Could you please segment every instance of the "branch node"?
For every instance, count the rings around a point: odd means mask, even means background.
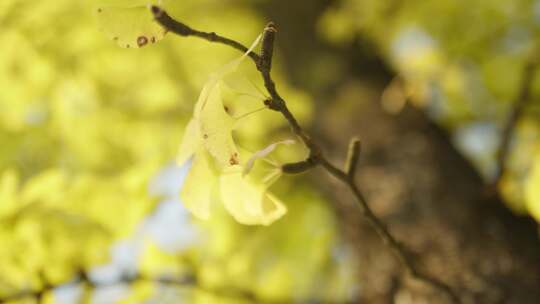
[[[264,100],[264,105],[268,107],[269,109],[274,111],[281,112],[285,104],[284,101],[277,99],[267,98],[269,99]]]
[[[270,21],[267,25],[264,30],[262,39],[261,54],[258,66],[261,71],[270,71],[271,69],[273,54],[274,45],[275,37],[277,30],[274,23]]]
[[[358,162],[361,152],[361,143],[359,139],[355,137],[353,138],[352,138],[349,144],[346,162],[345,161],[345,166],[344,170],[347,175],[350,179],[353,179],[355,175]]]
[[[159,6],[153,5],[149,8],[156,19],[162,17],[163,13],[164,15],[164,10],[162,10]]]
[[[166,11],[160,8],[159,6],[154,5],[150,7],[150,8],[155,20],[160,24],[167,30],[169,30],[181,36],[189,36],[194,34],[194,30],[185,24],[174,19],[168,15]]]

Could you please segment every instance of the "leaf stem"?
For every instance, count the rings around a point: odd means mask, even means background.
[[[165,286],[191,288],[220,297],[227,298],[233,301],[246,301],[251,302],[273,304],[282,302],[271,301],[257,298],[255,294],[247,290],[239,289],[230,287],[212,288],[206,287],[200,283],[197,277],[193,274],[189,274],[179,277],[150,277],[142,274],[138,274],[122,276],[117,280],[113,282],[106,282],[104,283],[92,280],[86,271],[79,271],[78,276],[74,281],[57,284],[44,284],[41,289],[31,290],[25,290],[8,296],[0,297],[0,303],[11,303],[15,301],[20,301],[26,299],[35,299],[37,303],[41,303],[45,295],[52,292],[57,288],[68,285],[82,285],[86,289],[92,290],[99,288],[121,284],[126,284],[131,285],[140,282],[148,282]]]
[[[267,109],[267,107],[265,105],[264,107],[258,108],[254,110],[248,112],[240,115],[238,117],[234,117],[235,121],[236,119],[237,121],[247,117],[252,114],[254,114],[263,110]]]

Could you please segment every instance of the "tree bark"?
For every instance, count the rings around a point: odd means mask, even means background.
[[[259,8],[278,25],[277,47],[283,64],[287,69],[292,82],[313,94],[316,110],[312,131],[322,140],[327,154],[338,161],[344,158],[348,140],[357,135],[362,141],[362,153],[357,178],[376,214],[382,218],[394,235],[410,249],[421,269],[451,285],[462,298],[464,303],[538,303],[540,299],[540,245],[536,223],[529,218],[516,216],[507,209],[499,198],[488,198],[485,194],[484,181],[476,170],[452,144],[447,133],[431,121],[422,110],[408,105],[397,115],[388,114],[380,106],[380,94],[395,74],[367,42],[340,49],[332,48],[317,38],[315,27],[318,16],[329,4],[327,0],[311,1],[308,6],[302,1],[279,1],[267,2]],[[319,176],[312,178],[316,186],[325,190],[335,209],[343,230],[345,240],[354,247],[358,262],[359,300],[363,303],[446,303],[446,299],[435,290],[411,280],[370,226],[365,223],[351,196],[337,184]],[[315,80],[309,74],[317,71],[320,57],[342,67],[338,78],[324,81]]]

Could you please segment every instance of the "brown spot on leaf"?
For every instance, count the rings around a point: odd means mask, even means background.
[[[98,8],[97,11],[99,13],[101,13],[102,12],[102,8]]]
[[[130,45],[128,44],[127,43],[126,48],[130,48]]]
[[[155,43],[156,41],[156,39],[153,35],[150,39],[151,43]]]
[[[230,158],[229,160],[229,164],[232,166],[233,165],[238,165],[239,163],[238,157],[238,153],[233,153]]]
[[[230,111],[229,107],[224,105],[224,108],[225,112],[229,113],[230,114],[230,112],[228,111]]]
[[[203,134],[203,138],[206,139],[208,138],[208,134]]]
[[[164,13],[162,9],[159,7],[155,5],[152,5],[150,8],[151,11],[155,18],[160,18],[163,14]]]
[[[148,42],[148,38],[144,36],[139,36],[137,39],[137,44],[140,48],[141,47],[145,46]]]
[[[113,39],[114,41],[118,41],[119,37],[115,37],[117,36],[113,37]]]

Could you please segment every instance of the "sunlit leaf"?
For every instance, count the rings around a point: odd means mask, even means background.
[[[247,176],[242,176],[241,172],[242,168],[238,168],[239,172],[235,172],[223,174],[220,178],[220,190],[223,202],[229,213],[240,223],[250,225],[269,225],[284,215],[287,210],[285,206],[282,202],[267,191],[267,185],[255,182]]]
[[[158,3],[158,1],[153,1],[147,0],[143,1],[139,0],[133,1],[109,1],[101,0],[96,6],[95,11],[100,29],[106,33],[109,38],[115,41],[120,46],[126,48],[139,48],[157,42],[163,38],[167,31],[155,21],[149,9],[149,5]]]
[[[259,42],[261,37],[260,35],[245,54],[222,67],[217,72],[212,75],[203,88],[194,110],[194,118],[198,121],[203,142],[203,144],[211,155],[216,159],[221,166],[225,167],[239,164],[239,153],[232,137],[232,131],[234,127],[235,120],[227,113],[222,100],[221,93],[221,89],[219,83],[222,78],[229,73],[233,72],[238,66],[256,46]]]
[[[201,219],[209,219],[211,214],[211,206],[215,198],[213,194],[213,189],[217,181],[217,176],[215,172],[212,168],[210,156],[201,148],[195,155],[192,162],[191,168],[187,176],[180,195],[181,200],[185,207],[197,217]]]
[[[195,152],[201,144],[201,139],[197,121],[193,119],[189,121],[189,122],[185,129],[184,134],[179,150],[176,160],[179,165],[184,164]]]
[[[211,155],[219,162],[221,166],[230,166],[239,164],[239,153],[232,137],[232,132],[234,125],[234,120],[230,115],[226,113],[221,100],[219,86],[215,86],[209,93],[204,106],[200,113],[199,120],[200,131],[203,139],[203,144]]]

